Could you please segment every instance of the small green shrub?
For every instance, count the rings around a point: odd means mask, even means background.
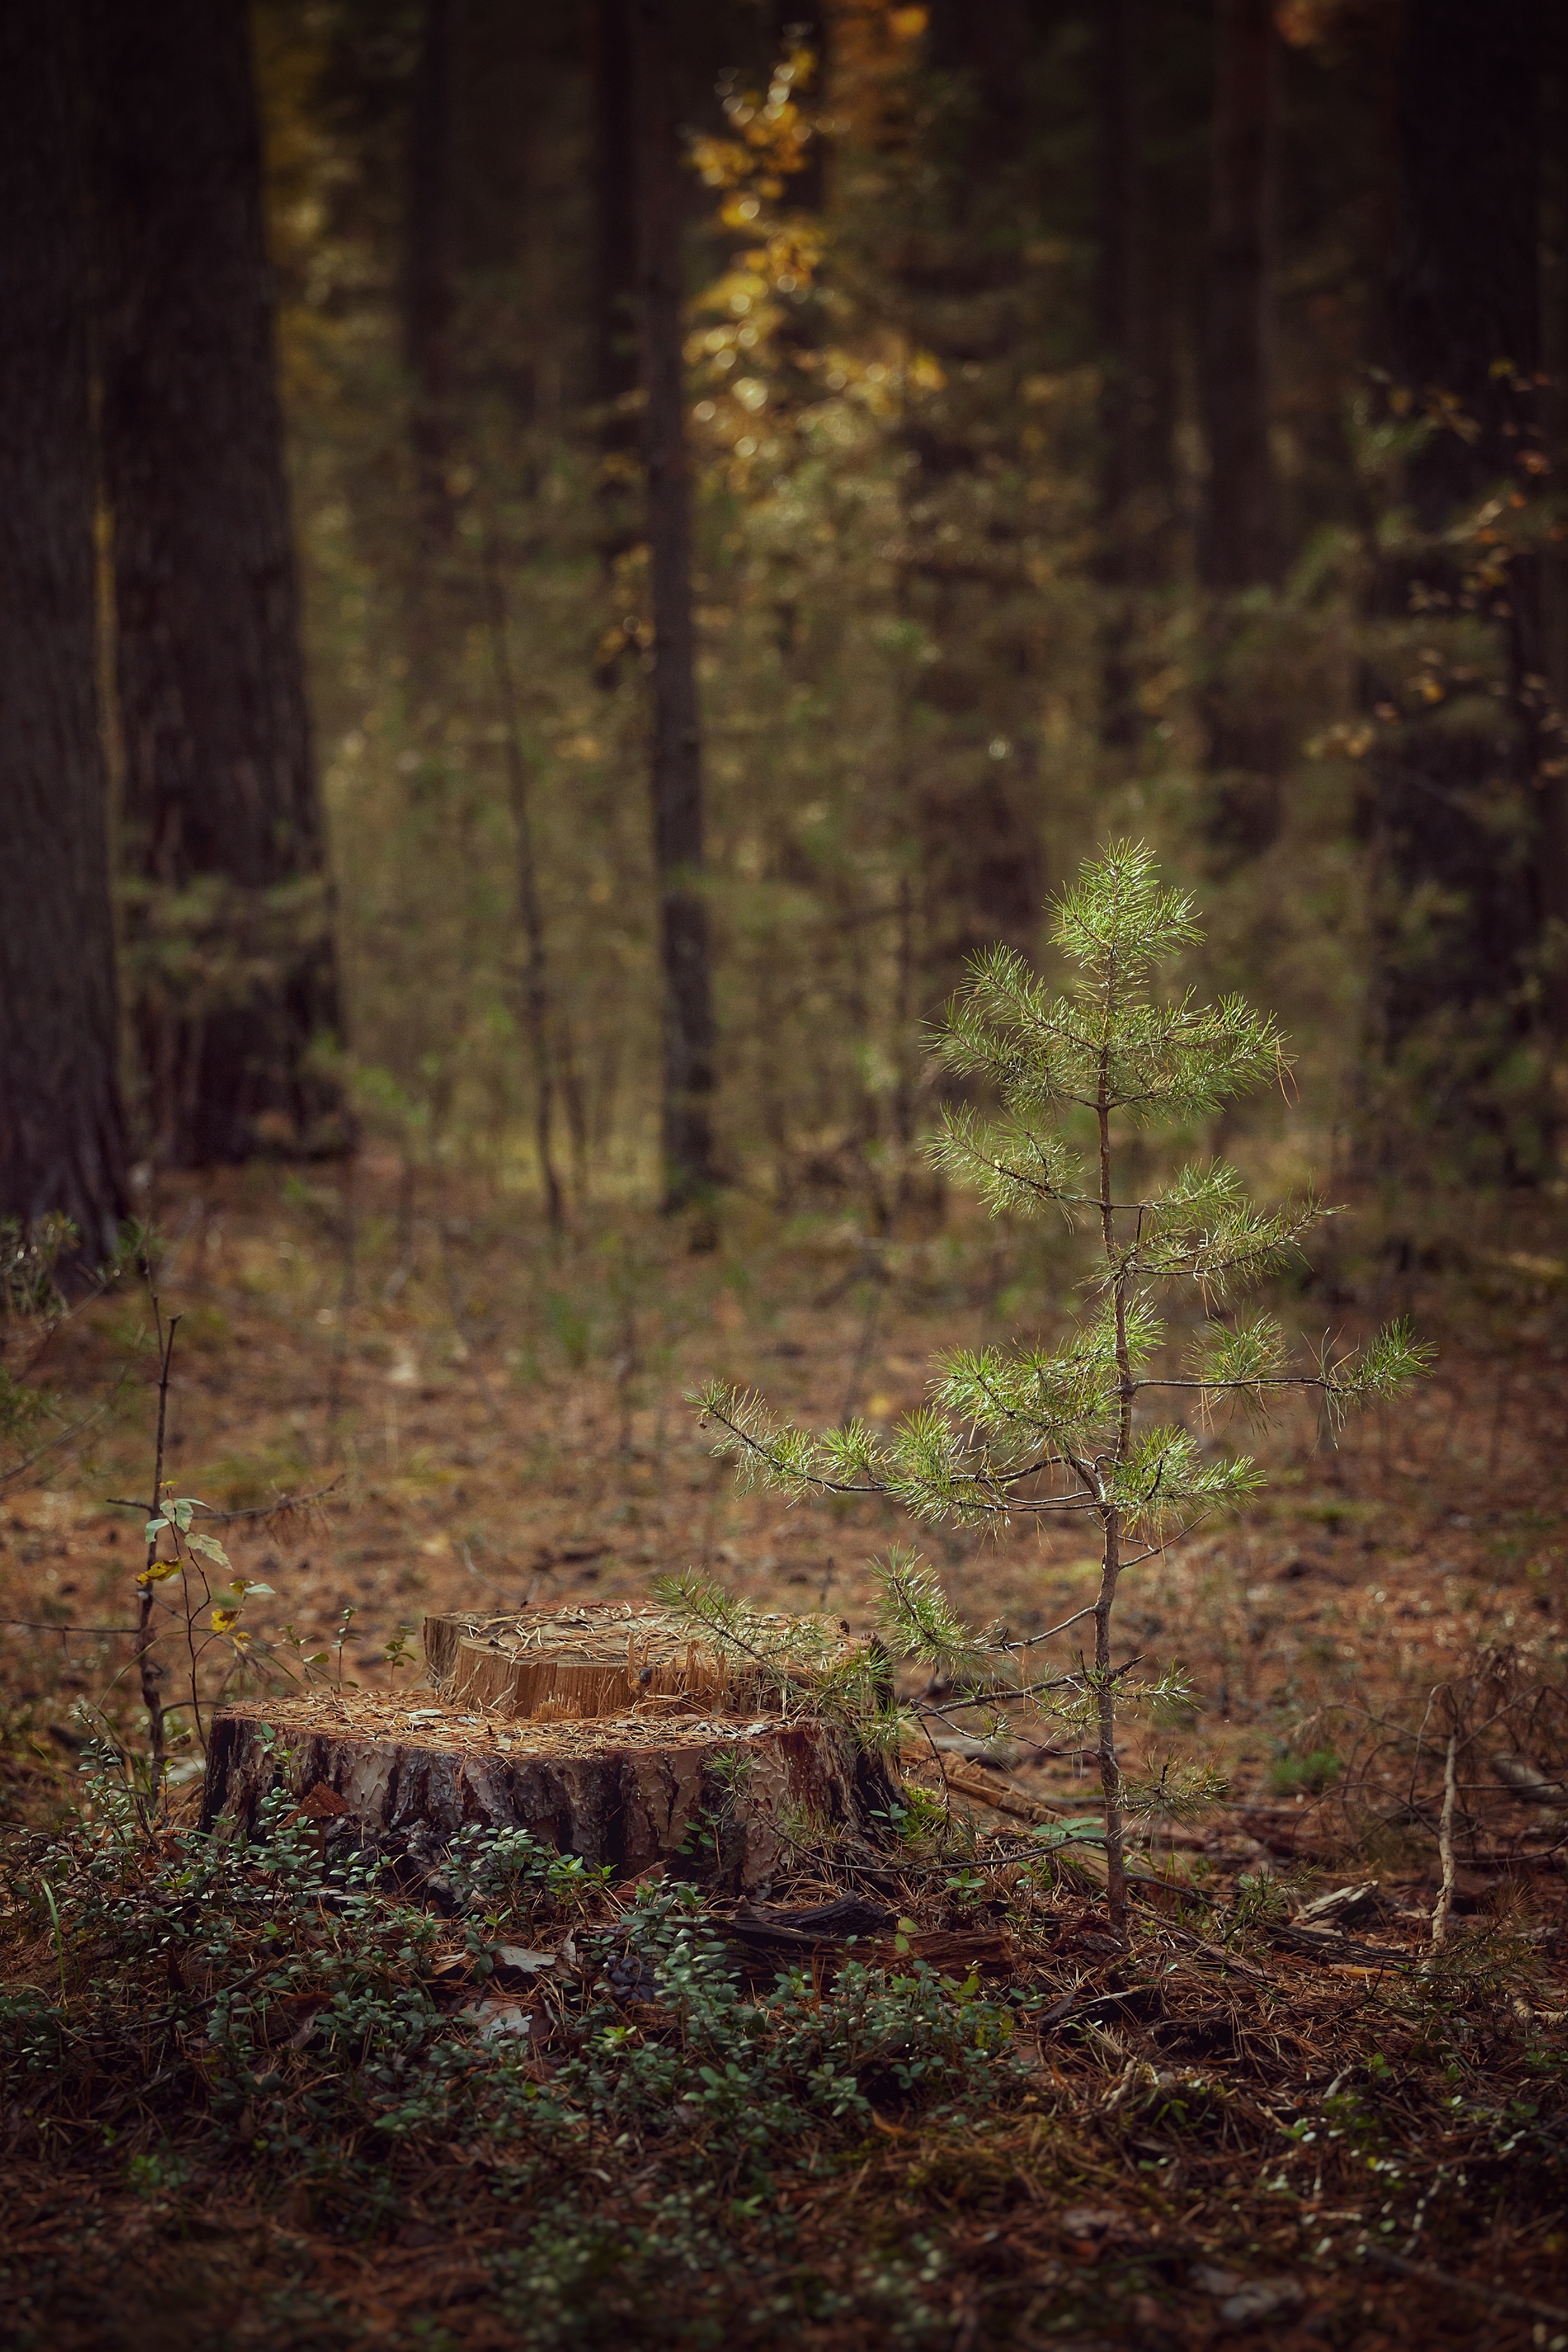
[[[29,1934],[58,1934],[60,1983],[0,1994],[0,2099],[44,2145],[62,2122],[89,2132],[122,2115],[144,2080],[161,2086],[136,2131],[115,2124],[123,2180],[150,2208],[181,2207],[192,2182],[236,2167],[265,2202],[289,2198],[321,2227],[363,2237],[390,2229],[456,2144],[472,2152],[510,2221],[510,2249],[494,2266],[497,2303],[538,2346],[701,2341],[700,2326],[742,2304],[784,2337],[799,2319],[856,2317],[915,2341],[935,2324],[922,2298],[931,2270],[924,2252],[850,2253],[845,2276],[819,2277],[790,2245],[789,2184],[852,2159],[879,2114],[921,2112],[940,2129],[1009,2104],[1022,2086],[1009,2003],[913,1960],[879,1968],[850,1958],[829,1985],[796,1971],[752,1988],[697,1891],[679,1882],[636,1889],[623,1909],[606,1899],[605,1874],[519,1831],[465,1830],[440,1860],[445,1918],[395,1891],[388,1856],[299,1819],[281,1791],[267,1799],[249,1841],[166,1830],[150,1838],[124,1775],[102,1754],[89,1758],[86,1804],[72,1830],[15,1876]],[[508,1969],[507,1932],[548,1920],[565,1925],[526,2021],[549,2032],[549,2077],[533,2066],[531,2032],[489,2032],[483,2001]],[[605,2167],[640,2184],[631,2206],[605,2191]],[[182,2116],[177,2149],[166,2135],[170,2112]]]
[[[1275,1758],[1268,1769],[1268,1786],[1274,1794],[1289,1796],[1301,1792],[1321,1795],[1339,1779],[1342,1768],[1342,1759],[1332,1748],[1319,1748],[1305,1755],[1286,1754]]]

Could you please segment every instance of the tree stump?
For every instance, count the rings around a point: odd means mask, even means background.
[[[885,1759],[860,1750],[847,1727],[782,1708],[776,1678],[746,1658],[732,1663],[688,1635],[666,1612],[606,1606],[503,1618],[436,1617],[426,1620],[426,1653],[437,1697],[323,1690],[291,1698],[237,1702],[216,1712],[211,1727],[202,1813],[204,1826],[254,1830],[264,1797],[279,1787],[314,1819],[349,1818],[361,1841],[395,1857],[412,1850],[427,1858],[464,1825],[525,1828],[542,1841],[627,1878],[672,1855],[696,1876],[748,1893],[767,1885],[799,1843],[867,1831],[897,1793]],[[847,1653],[847,1637],[806,1620],[797,1641],[808,1662]],[[782,1653],[791,1645],[791,1620],[767,1621]]]

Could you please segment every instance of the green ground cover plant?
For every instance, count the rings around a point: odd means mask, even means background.
[[[18,1875],[16,1900],[52,1954],[45,1974],[0,1994],[0,2059],[15,2141],[62,2155],[84,2128],[124,2143],[124,2181],[150,2206],[180,2216],[200,2179],[238,2164],[257,2194],[355,2239],[397,2227],[455,2143],[522,2233],[493,2265],[497,2300],[540,2346],[591,2344],[626,2325],[646,2343],[705,2341],[734,2298],[757,2303],[759,2326],[856,2309],[904,2311],[903,2339],[923,2336],[920,2258],[881,2257],[860,2287],[830,2286],[792,2246],[790,2186],[831,2168],[884,2115],[952,2120],[1017,2099],[1014,2006],[910,1957],[889,1966],[847,1955],[830,1983],[810,1969],[784,1969],[763,1989],[747,1983],[698,1889],[677,1881],[613,1894],[607,1876],[521,1832],[461,1834],[423,1879],[348,1838],[335,1845],[281,1793],[267,1800],[253,1840],[147,1826],[144,1799],[116,1753],[89,1750],[82,1814]],[[638,2183],[628,2208],[606,2212],[596,2182],[606,2163]],[[644,2301],[671,2265],[689,2284],[662,2323]]]

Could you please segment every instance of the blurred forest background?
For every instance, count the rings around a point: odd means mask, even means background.
[[[1477,2302],[1500,2352],[1563,2346],[1563,1788],[1568,1784],[1568,1266],[1563,1155],[1568,1038],[1568,7],[1533,0],[54,0],[0,12],[0,1608],[7,2200],[0,2259],[18,2344],[289,2346],[881,2343],[1196,2345],[1265,2315],[1279,2346],[1467,2343]],[[780,2222],[686,2073],[647,2077],[648,2159],[586,2103],[512,2175],[482,2155],[459,1954],[291,1876],[293,1913],[192,1823],[212,1706],[291,1688],[342,1707],[415,1696],[422,1612],[644,1601],[658,1572],[693,1570],[746,1604],[876,1622],[871,1551],[917,1534],[956,1610],[1062,1674],[1103,1575],[1070,1521],[919,1528],[889,1493],[742,1494],[691,1402],[713,1380],[757,1387],[792,1421],[908,1432],[938,1349],[1058,1339],[1086,1262],[1066,1229],[986,1217],[925,1156],[943,1105],[929,1036],[975,950],[1045,953],[1049,897],[1112,837],[1142,837],[1206,926],[1178,981],[1277,1014],[1292,1058],[1279,1086],[1161,1139],[1174,1161],[1234,1160],[1264,1211],[1309,1182],[1349,1206],[1263,1294],[1323,1366],[1394,1316],[1437,1350],[1433,1378],[1338,1434],[1312,1390],[1257,1433],[1191,1412],[1194,1451],[1256,1444],[1269,1491],[1151,1557],[1118,1607],[1118,1661],[1190,1684],[1124,1749],[1143,1787],[1213,1790],[1203,1824],[1163,1794],[1148,1832],[1196,1907],[1142,1921],[1136,2008],[1082,1884],[1020,1840],[1082,1818],[1100,1748],[952,1737],[933,1681],[902,1905],[951,1956],[978,1922],[1019,1923],[1041,2068],[1005,2133],[995,2105],[855,2137],[718,2057],[737,2118],[802,2152]],[[1230,2263],[1115,2304],[1156,2236]],[[1306,1940],[1284,1917],[1318,1873],[1339,1912]],[[258,1981],[296,2003],[259,2074]],[[995,1833],[946,1811],[974,1759]],[[1139,2055],[1218,2072],[1178,2099]],[[1125,1156],[1142,1196],[1168,1174],[1147,1137]]]
[[[837,0],[812,17],[744,0],[275,0],[85,5],[4,36],[30,96],[8,146],[5,754],[15,824],[5,874],[5,1212],[70,1215],[95,1257],[132,1201],[132,1169],[340,1151],[351,1133],[395,1158],[407,1198],[433,1173],[537,1202],[554,1222],[597,1204],[696,1203],[699,1234],[718,1196],[854,1210],[873,1234],[938,1207],[917,1146],[931,1120],[921,1034],[978,946],[1037,950],[1045,898],[1107,834],[1139,833],[1198,891],[1211,927],[1201,979],[1275,1006],[1294,1043],[1298,1103],[1255,1106],[1224,1141],[1281,1186],[1306,1167],[1414,1201],[1556,1184],[1568,937],[1568,548],[1559,488],[1567,309],[1563,17],[1528,0]]]

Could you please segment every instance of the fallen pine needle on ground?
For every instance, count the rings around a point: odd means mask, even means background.
[[[1215,1759],[1228,1793],[1197,1821],[1155,1823],[1137,1853],[1129,1944],[1107,1935],[1095,1848],[1069,1827],[1092,1812],[1093,1759],[949,1715],[905,1754],[910,1808],[877,1851],[802,1843],[789,1873],[752,1905],[667,1870],[624,1887],[528,1843],[475,1840],[437,1895],[284,1806],[244,1846],[196,1833],[194,1743],[174,1750],[174,1791],[153,1827],[138,1821],[112,1751],[139,1729],[127,1627],[142,1528],[104,1499],[144,1486],[148,1365],[134,1295],[112,1295],[58,1333],[48,1377],[68,1429],[104,1393],[103,1420],[15,1481],[5,1503],[6,1877],[1,2251],[8,2340],[22,2346],[215,2345],[1122,2346],[1568,2346],[1568,2049],[1562,1826],[1562,1402],[1500,1353],[1479,1250],[1468,1284],[1353,1304],[1358,1326],[1396,1307],[1446,1327],[1438,1376],[1394,1432],[1373,1421],[1333,1451],[1307,1420],[1278,1433],[1267,1502],[1156,1562],[1126,1610],[1128,1644],[1187,1669],[1194,1707],[1152,1732],[1160,1759]],[[425,1610],[645,1595],[655,1574],[695,1566],[756,1606],[867,1614],[866,1559],[902,1529],[883,1506],[821,1514],[734,1493],[682,1400],[702,1377],[766,1375],[803,1418],[839,1413],[847,1366],[865,1364],[860,1410],[883,1420],[919,1402],[932,1341],[985,1324],[1019,1267],[990,1232],[889,1244],[868,1350],[862,1242],[839,1221],[743,1230],[695,1259],[651,1223],[521,1250],[500,1213],[421,1226],[399,1281],[393,1177],[362,1170],[354,1303],[346,1307],[333,1196],[252,1171],[179,1194],[160,1288],[182,1321],[169,1419],[171,1476],[216,1512],[237,1571],[274,1590],[250,1607],[253,1695],[293,1661],[384,1706],[418,1704],[414,1629]],[[1032,1633],[1068,1614],[1087,1579],[1071,1552],[1021,1534],[933,1552],[963,1615]],[[1432,1942],[1448,1738],[1461,1742],[1447,1933]],[[1547,1283],[1533,1349],[1555,1346],[1561,1291]],[[824,1907],[853,1897],[860,1932],[821,1925]],[[1481,1503],[1468,1464],[1493,1461]]]

